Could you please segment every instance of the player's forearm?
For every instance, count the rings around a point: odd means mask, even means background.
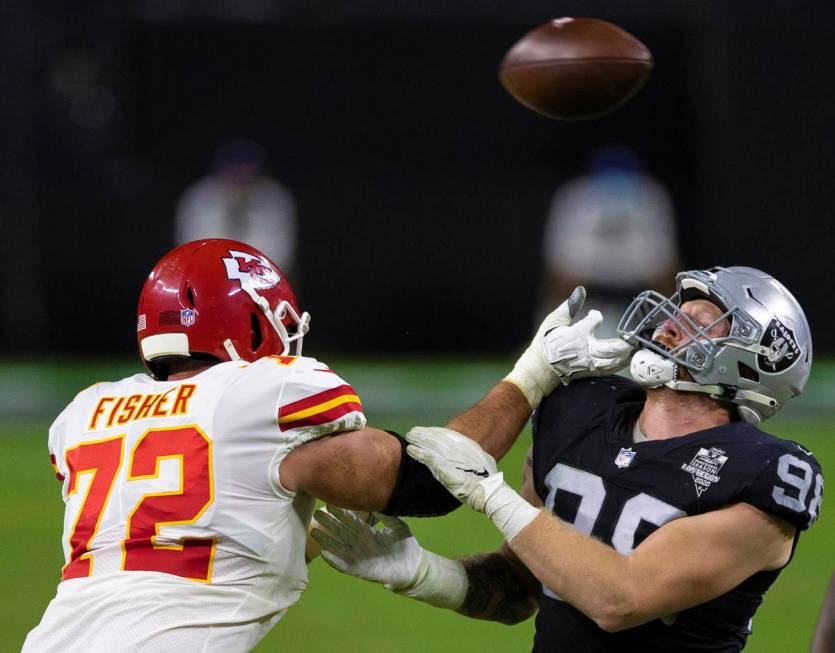
[[[815,632],[810,653],[827,653],[835,650],[835,574],[833,574],[830,583],[829,588],[822,607]]]
[[[604,630],[613,631],[635,626],[650,620],[658,615],[642,615],[637,612],[634,590],[636,581],[632,579],[629,558],[598,541],[581,533],[544,511],[510,542],[510,548],[533,574],[544,585],[592,619]]]
[[[601,628],[611,631],[634,627],[647,622],[706,602],[726,593],[757,572],[766,569],[779,569],[788,562],[794,541],[795,527],[746,503],[739,503],[699,515],[674,519],[653,532],[631,553],[624,555],[547,514],[540,514],[510,539],[511,548],[530,570],[548,587],[594,620]]]
[[[466,597],[462,605],[455,611],[471,618],[495,621],[510,625],[526,620],[537,610],[538,584],[525,577],[502,553],[495,552],[477,555],[461,560],[467,574],[468,586]]]
[[[465,435],[477,442],[496,459],[502,458],[515,442],[530,416],[531,408],[528,401],[514,384],[503,381],[493,387],[482,399],[467,410],[454,418],[446,426]]]

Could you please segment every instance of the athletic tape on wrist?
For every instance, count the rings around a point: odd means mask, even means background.
[[[466,570],[461,562],[444,557],[424,549],[422,554],[422,558],[414,582],[406,588],[399,588],[386,587],[398,594],[422,601],[437,607],[452,609],[457,609],[465,600],[469,586]]]
[[[493,491],[487,499],[484,511],[500,531],[508,544],[514,538],[540,514],[540,509],[533,506],[524,499],[515,491],[503,483]]]
[[[542,401],[544,395],[542,390],[538,384],[526,374],[514,368],[503,380],[512,384],[518,388],[520,392],[524,395],[532,409],[536,409]]]

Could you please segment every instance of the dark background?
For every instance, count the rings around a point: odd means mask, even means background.
[[[303,2],[149,0],[131,3],[9,0],[0,6],[2,179],[0,187],[1,352],[132,352],[137,293],[153,262],[173,245],[173,211],[182,189],[206,173],[217,142],[242,135],[267,146],[269,171],[295,192],[300,218],[297,289],[302,307],[312,312],[315,347],[351,351],[505,351],[522,343],[531,330],[539,289],[542,232],[547,205],[557,184],[585,171],[591,150],[612,141],[633,146],[673,194],[686,267],[746,264],[767,270],[788,285],[806,309],[818,351],[835,350],[835,314],[831,310],[835,126],[835,9],[831,2],[525,2],[427,1]],[[653,51],[657,67],[637,98],[611,116],[578,124],[544,120],[515,103],[497,83],[496,69],[506,49],[529,29],[559,15],[587,15],[612,20],[639,37]],[[86,61],[87,90],[67,89],[67,61]]]

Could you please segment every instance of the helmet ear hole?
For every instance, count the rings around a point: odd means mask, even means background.
[[[261,344],[262,344],[263,338],[260,322],[257,315],[253,312],[251,315],[251,348],[253,352],[257,351]]]
[[[194,308],[195,304],[194,294],[192,289],[190,286],[187,288],[186,295],[187,299],[191,307]]]
[[[755,383],[759,383],[760,378],[758,372],[749,366],[742,362],[738,362],[738,372],[740,377],[751,381]]]

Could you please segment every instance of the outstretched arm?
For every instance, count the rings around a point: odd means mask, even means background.
[[[399,482],[407,484],[399,494],[423,492],[427,511],[391,511],[395,514],[420,515],[446,513],[458,505],[441,486],[437,486],[429,471],[405,455],[399,440],[390,433],[370,427],[361,430],[320,437],[296,448],[279,465],[279,477],[282,488],[290,492],[301,490],[330,504],[349,509],[371,512],[381,512],[391,507],[390,500]],[[501,382],[478,404],[449,423],[481,425],[503,455],[511,445],[527,419],[528,409],[519,408],[514,392],[527,407],[527,401],[509,384]],[[445,510],[433,511],[428,509],[433,502],[447,506]],[[516,403],[517,407],[515,413],[504,408],[506,403]],[[420,500],[409,502],[420,504]]]
[[[757,571],[777,569],[789,562],[795,533],[794,526],[745,502],[700,515],[672,519],[645,539],[633,552],[621,553],[533,505],[506,485],[493,460],[469,439],[443,428],[415,428],[407,434],[409,453],[432,469],[434,475],[461,501],[490,516],[518,558],[545,585],[597,623],[603,630],[614,631],[632,627],[692,607],[724,594]]]
[[[503,380],[494,386],[482,399],[467,410],[454,418],[446,426],[464,434],[476,441],[497,460],[501,459],[513,445],[530,417],[532,409],[530,404],[518,386],[509,381]]]
[[[758,571],[779,568],[789,560],[795,528],[747,503],[739,503],[721,510],[675,520],[658,529],[630,554],[624,555],[589,536],[584,535],[544,511],[511,542],[510,546],[523,562],[542,582],[591,618],[604,630],[615,631],[636,626],[705,602],[725,593]]]
[[[450,421],[448,426],[471,437],[496,458],[503,457],[516,440],[531,413],[545,395],[577,375],[606,374],[623,366],[632,349],[622,340],[598,340],[593,333],[603,318],[598,311],[591,311],[588,316],[572,324],[584,301],[586,291],[578,286],[571,296],[544,320],[526,351],[521,356],[510,373],[473,406]],[[279,474],[282,486],[289,491],[301,490],[338,506],[367,511],[382,511],[389,505],[388,501],[397,485],[402,452],[399,442],[388,433],[372,428],[316,439],[295,449],[280,463]],[[399,514],[423,514],[418,511],[393,511]],[[423,481],[416,486],[426,488]]]
[[[811,653],[831,653],[835,648],[835,573],[833,573],[821,610],[814,636],[811,649]]]

